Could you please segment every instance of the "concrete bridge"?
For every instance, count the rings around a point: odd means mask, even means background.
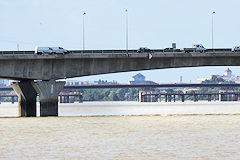
[[[57,116],[58,114],[57,96],[64,86],[65,82],[57,82],[56,80],[61,79],[108,73],[124,72],[131,71],[145,70],[169,68],[189,67],[206,66],[240,66],[240,53],[231,52],[229,49],[220,49],[218,50],[210,50],[204,53],[194,52],[189,53],[179,52],[164,52],[164,50],[151,50],[152,59],[147,58],[150,53],[139,53],[135,50],[129,50],[127,54],[124,50],[86,51],[70,51],[70,54],[62,55],[58,54],[52,55],[37,55],[32,51],[13,52],[11,51],[0,52],[0,78],[5,78],[9,79],[20,80],[20,82],[13,83],[12,85],[19,98],[19,102],[20,116],[36,116],[35,110],[36,106],[36,96],[39,95],[41,116]],[[35,80],[41,80],[39,81],[33,81]]]
[[[200,96],[206,96],[208,102],[211,102],[212,98],[212,96],[214,96],[214,100],[218,99],[220,101],[239,101],[240,99],[240,92],[232,91],[234,92],[207,92],[201,93],[197,92],[185,93],[163,93],[156,93],[149,91],[151,92],[146,91],[148,92],[141,91],[140,93],[139,91],[139,101],[142,102],[161,102],[162,100],[162,96],[164,96],[165,103],[166,102],[171,102],[173,99],[173,102],[176,102],[177,99],[180,99],[183,103],[185,100],[186,96],[191,96],[193,97],[193,101],[196,102],[198,101]]]

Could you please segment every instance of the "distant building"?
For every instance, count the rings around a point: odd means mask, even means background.
[[[145,76],[140,73],[138,73],[138,74],[133,76],[129,81],[129,84],[140,84],[148,82],[145,80]]]
[[[222,78],[227,81],[232,81],[236,83],[240,83],[240,76],[236,76],[232,74],[232,72],[228,67],[223,74],[224,75],[212,75],[210,76],[212,77],[206,78],[200,78],[196,80],[198,81],[196,82],[201,83],[202,81],[209,80],[213,77],[212,76],[215,76],[218,78]]]
[[[9,80],[1,79],[0,80],[0,86],[9,86],[10,85]]]
[[[225,71],[223,76],[227,77],[231,77],[232,76],[232,72],[228,67]]]

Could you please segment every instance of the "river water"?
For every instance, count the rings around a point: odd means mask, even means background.
[[[209,159],[213,160],[224,159],[240,159],[240,103],[234,102],[223,103],[215,102],[209,103],[205,102],[191,103],[193,102],[177,103],[150,103],[122,102],[85,102],[81,104],[59,104],[59,113],[60,117],[17,118],[18,114],[17,104],[0,104],[0,124],[0,159],[100,159],[171,159]]]

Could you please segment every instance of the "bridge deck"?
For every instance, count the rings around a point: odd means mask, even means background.
[[[176,52],[164,52],[164,50],[151,50],[152,57],[150,61],[148,58],[148,53],[137,53],[137,50],[130,50],[127,55],[126,50],[92,50],[84,51],[78,50],[70,51],[71,53],[63,55],[59,54],[47,55],[49,54],[40,55],[34,54],[34,51],[5,51],[0,53],[0,77],[3,78],[20,80],[24,79],[37,80],[52,80],[69,78],[101,74],[122,72],[157,69],[205,66],[240,66],[240,52],[233,52],[229,49],[217,49],[213,50],[208,50],[204,53],[196,52],[185,53],[180,51]]]
[[[49,54],[39,55],[33,53],[35,52],[31,51],[0,51],[0,59],[12,59],[10,58],[19,59],[76,59],[97,58],[146,58],[149,53],[145,52],[146,53],[129,52],[128,53],[124,52],[103,52],[99,53],[92,51],[94,52],[81,52],[73,51],[68,54],[62,55],[63,54],[59,54],[47,55]],[[163,52],[157,51],[151,52],[151,53],[153,57],[151,58],[159,58],[180,57],[230,57],[240,57],[240,52],[236,52],[226,51],[218,50],[220,51],[210,51],[202,53],[198,52],[192,52],[188,53],[180,52]]]

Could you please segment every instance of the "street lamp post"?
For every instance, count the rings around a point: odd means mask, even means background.
[[[212,50],[214,46],[214,14],[217,12],[213,11],[212,14]]]
[[[128,11],[129,10],[125,9],[124,10],[126,14],[126,52],[128,55]]]
[[[83,26],[82,25],[83,29],[82,27],[83,31],[82,29],[83,34],[82,32],[83,36],[82,34],[83,38],[82,36],[83,44],[83,50],[85,50],[85,35],[84,24],[85,26],[84,22],[84,18],[86,14],[84,11],[83,16],[83,24],[82,22]]]

